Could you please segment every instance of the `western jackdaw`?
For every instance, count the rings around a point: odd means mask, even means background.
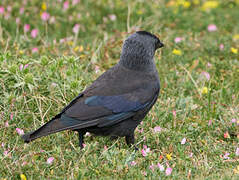
[[[143,119],[155,103],[158,97],[160,89],[160,83],[154,60],[155,51],[159,48],[163,47],[163,43],[154,35],[145,31],[138,31],[127,38],[124,42],[119,62],[99,77],[87,88],[74,99],[58,114],[54,118],[38,129],[32,132],[23,135],[22,138],[27,143],[43,136],[65,130],[70,130],[77,131],[79,135],[79,144],[82,149],[83,145],[83,136],[87,131],[96,135],[118,137],[125,137],[128,145],[135,144],[134,131],[138,125]]]

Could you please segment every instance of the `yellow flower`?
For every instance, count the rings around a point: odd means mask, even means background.
[[[22,54],[25,52],[23,50],[19,50],[19,54],[23,55]]]
[[[180,50],[174,49],[172,52],[173,54],[178,55],[182,55],[182,52]]]
[[[203,87],[201,91],[203,95],[204,94],[207,94],[208,92],[208,88],[207,87]]]
[[[233,36],[234,41],[235,40],[238,40],[239,38],[239,34],[237,34]]]
[[[185,1],[183,4],[184,8],[189,8],[191,4],[189,1]]]
[[[237,54],[238,52],[238,50],[237,49],[232,47],[231,50],[232,53]]]
[[[143,11],[142,10],[138,10],[137,13],[139,15],[143,14]]]
[[[26,176],[24,174],[20,174],[20,176],[21,180],[27,180]]]
[[[76,52],[78,51],[80,47],[78,46],[77,45],[74,49],[75,53]]]
[[[68,41],[68,45],[71,46],[73,45],[73,41]]]
[[[172,159],[171,155],[172,156],[171,152],[170,154],[166,154],[166,158],[169,160],[173,160]]]
[[[46,3],[44,1],[41,6],[42,10],[45,11],[46,11],[47,7]]]
[[[79,48],[79,50],[81,53],[84,49],[85,48],[81,45]]]
[[[81,58],[85,58],[85,55],[81,54],[83,55],[78,56]]]
[[[215,8],[217,8],[219,4],[217,1],[208,1],[204,2],[204,4],[202,5],[202,9],[205,10],[209,10]]]
[[[196,6],[197,5],[201,2],[198,0],[193,0],[193,2]]]

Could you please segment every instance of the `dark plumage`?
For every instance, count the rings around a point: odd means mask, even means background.
[[[79,135],[79,142],[81,147],[83,147],[83,137],[86,132],[90,132],[96,135],[119,137],[125,137],[128,145],[134,144],[134,130],[146,115],[155,103],[159,95],[160,85],[157,71],[155,66],[154,59],[155,50],[163,46],[159,39],[154,35],[145,31],[138,31],[127,38],[124,43],[120,60],[116,65],[104,73],[98,78],[85,90],[81,93],[71,102],[57,115],[50,121],[35,131],[23,135],[24,142],[29,142],[40,137],[68,129],[78,131]]]

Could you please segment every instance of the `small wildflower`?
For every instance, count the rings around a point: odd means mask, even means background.
[[[38,29],[33,29],[31,32],[31,34],[32,38],[36,38],[38,34]]]
[[[169,160],[172,160],[172,154],[166,154],[166,158]]]
[[[236,123],[236,119],[234,117],[231,121],[231,123]]]
[[[236,156],[239,156],[239,148],[237,147],[235,152]]]
[[[219,47],[219,48],[221,51],[224,50],[224,44],[220,44]]]
[[[174,118],[176,118],[176,110],[173,110],[172,113]]]
[[[7,6],[7,11],[10,12],[12,11],[12,7],[11,6]]]
[[[29,65],[30,64],[26,64],[25,66],[24,64],[24,69],[26,69]]]
[[[207,28],[209,32],[212,32],[217,31],[217,26],[215,24],[211,24],[207,26],[209,27]]]
[[[16,130],[19,135],[23,135],[24,133],[24,131],[22,129],[18,128],[16,128]]]
[[[202,9],[205,10],[209,10],[214,8],[218,8],[216,7],[220,4],[218,2],[214,0],[215,1],[205,1],[202,6]]]
[[[135,166],[137,163],[134,161],[133,160],[130,164],[131,166]]]
[[[173,54],[178,55],[182,55],[182,52],[180,50],[174,49],[172,52]]]
[[[149,166],[149,170],[150,168],[153,172],[154,170],[154,164],[153,164]]]
[[[12,111],[10,115],[10,120],[12,120],[14,115]]]
[[[207,94],[208,92],[208,88],[207,87],[203,87],[201,91],[203,95],[204,94]]]
[[[21,166],[25,166],[27,163],[25,160],[21,165]]]
[[[85,48],[81,45],[79,48],[79,50],[81,53],[84,49]]]
[[[225,131],[224,136],[225,139],[229,139],[230,137],[229,133],[227,131],[226,133]]]
[[[19,70],[22,71],[23,69],[23,65],[22,63],[19,67]]]
[[[45,150],[41,149],[40,150],[41,153],[45,152]]]
[[[49,157],[47,160],[47,164],[52,164],[53,160],[54,162],[54,157]]]
[[[7,156],[9,152],[9,150],[6,150],[2,153],[6,156]]]
[[[211,126],[212,122],[212,120],[209,120],[208,122],[208,126]]]
[[[41,19],[44,21],[48,21],[50,17],[50,14],[46,12],[43,12],[41,15]]]
[[[182,41],[183,40],[182,37],[176,37],[174,40],[175,43],[178,43]]]
[[[186,138],[183,138],[181,142],[181,143],[183,146],[186,142]]]
[[[41,6],[42,10],[45,11],[46,11],[47,7],[46,3],[44,1]]]
[[[32,53],[38,53],[38,49],[39,48],[36,47],[32,48]]]
[[[111,14],[110,13],[109,18],[111,21],[115,21],[116,19],[116,15],[115,14]]]
[[[25,33],[29,31],[30,29],[30,25],[29,24],[25,24],[24,27],[24,31]]]
[[[100,71],[99,65],[98,67],[96,64],[95,69],[95,73],[99,73]]]
[[[63,5],[63,9],[66,10],[69,8],[69,1],[65,1]]]
[[[79,32],[80,25],[79,24],[75,24],[72,31],[76,34]]]
[[[238,50],[237,49],[232,47],[231,50],[231,51],[233,54],[237,54],[238,52]]]
[[[82,146],[83,144],[83,148],[87,147],[85,146],[87,145],[83,143]]]
[[[145,150],[143,148],[141,151],[143,157],[147,156],[147,154]]]
[[[239,38],[239,34],[237,34],[233,36],[234,41],[235,40],[238,40]]]
[[[79,50],[79,46],[76,46],[74,49],[75,53],[76,52]]]
[[[26,176],[24,174],[20,174],[20,176],[21,180],[27,180]]]
[[[9,124],[7,120],[5,123],[5,127],[9,127]]]
[[[167,176],[171,175],[172,171],[172,168],[168,167],[167,167],[165,172],[166,176]]]
[[[146,154],[150,152],[150,148],[149,148],[145,145],[144,145],[142,150],[141,151],[142,156],[144,156],[144,157],[148,155]]]
[[[200,73],[209,81],[210,79],[210,74],[209,73],[204,71],[205,72]]]
[[[73,6],[79,3],[80,0],[72,0],[72,4]]]
[[[160,154],[159,159],[162,160],[163,158],[162,154],[161,156]]]
[[[20,18],[18,16],[16,19],[16,24],[20,24]]]
[[[0,6],[0,14],[4,14],[4,7],[2,6]]]
[[[23,14],[24,12],[24,7],[21,7],[19,11],[20,14]]]
[[[183,4],[184,9],[185,8],[189,8],[191,4],[189,1],[184,1]]]
[[[225,153],[223,157],[223,159],[230,159],[228,156],[231,154],[229,153]]]
[[[212,67],[212,64],[208,62],[207,65],[208,67]]]
[[[157,165],[161,172],[164,171],[165,167],[164,169],[164,166],[159,163]]]
[[[24,52],[23,50],[19,50],[19,54],[21,55],[25,53]]]
[[[161,132],[161,127],[160,126],[156,126],[155,128],[154,126],[154,131],[155,133],[160,132]]]

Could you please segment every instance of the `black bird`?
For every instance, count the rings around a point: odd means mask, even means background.
[[[154,56],[156,49],[163,47],[163,43],[154,35],[145,31],[138,31],[127,38],[124,42],[119,62],[99,77],[87,88],[74,99],[58,114],[51,120],[35,131],[23,135],[22,138],[27,143],[43,136],[65,130],[69,130],[78,131],[79,137],[79,144],[82,149],[83,145],[83,136],[87,131],[96,135],[116,137],[125,137],[128,145],[135,144],[134,131],[137,126],[143,119],[155,103],[158,97],[160,89],[160,83],[154,60]]]

